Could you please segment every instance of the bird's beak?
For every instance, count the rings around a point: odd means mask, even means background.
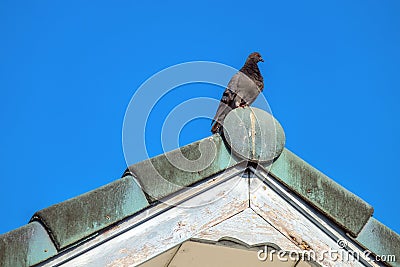
[[[264,59],[261,57],[260,56],[259,61],[264,62]]]

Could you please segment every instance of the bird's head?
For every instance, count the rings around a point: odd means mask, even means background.
[[[247,60],[250,60],[256,63],[260,62],[264,62],[263,58],[262,57],[259,52],[254,52],[249,55]]]

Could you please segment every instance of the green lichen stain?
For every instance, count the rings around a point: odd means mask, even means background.
[[[178,149],[136,164],[129,167],[132,172],[136,174],[137,178],[145,192],[150,196],[153,201],[159,199],[201,180],[220,172],[236,164],[238,162],[231,157],[221,137],[217,134],[205,139],[201,140]],[[213,145],[212,149],[207,149],[208,145]]]
[[[352,235],[356,237],[373,213],[373,208],[367,203],[341,186],[319,171],[314,168],[291,152],[285,149],[278,159],[273,164],[271,170],[271,174],[275,176],[300,196],[338,224]]]

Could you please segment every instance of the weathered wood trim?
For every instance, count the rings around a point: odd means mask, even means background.
[[[283,235],[250,208],[247,209],[224,221],[195,235],[193,238],[217,242],[224,239],[236,239],[250,246],[268,245],[277,246],[281,249],[287,251],[300,251],[300,249],[296,246],[292,240]]]
[[[128,219],[80,245],[60,254],[39,266],[114,266],[137,265],[189,239],[196,234],[225,220],[240,212],[248,207],[248,196],[249,188],[248,179],[240,176],[244,169],[243,165],[239,165],[194,187],[184,190],[165,199],[166,203],[160,203]]]
[[[348,262],[342,263],[340,256],[338,261],[332,261],[326,260],[322,261],[322,266],[337,266],[341,264],[344,266],[380,266],[375,263],[369,262],[358,245],[340,229],[335,226],[322,216],[318,216],[318,212],[296,196],[290,193],[282,184],[277,181],[261,168],[251,170],[256,173],[256,177],[250,179],[250,207],[285,236],[293,240],[299,248],[314,250],[317,259],[321,258],[324,251],[336,250],[340,251],[342,250],[338,245],[339,240],[344,241],[347,245],[345,251],[360,253],[360,261]]]

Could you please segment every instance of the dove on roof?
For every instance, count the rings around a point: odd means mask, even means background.
[[[239,107],[243,107],[251,105],[264,88],[263,78],[259,69],[257,63],[264,61],[259,52],[253,52],[248,57],[244,65],[230,80],[223,94],[215,116],[212,122],[211,132],[216,133],[221,131],[221,126],[227,114],[232,110]]]

